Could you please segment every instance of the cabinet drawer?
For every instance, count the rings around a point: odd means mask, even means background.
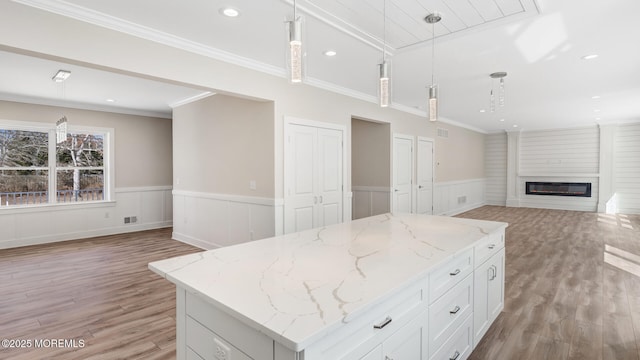
[[[447,291],[473,271],[473,249],[469,249],[450,260],[444,263],[437,269],[430,274],[429,279],[429,303],[432,303],[440,297]]]
[[[415,283],[388,299],[352,319],[320,341],[305,349],[305,360],[348,359],[360,359],[393,333],[412,320],[427,309],[425,280]]]
[[[273,359],[273,355],[269,356],[266,354],[273,354],[273,340],[260,332],[242,323],[233,317],[201,299],[196,295],[187,292],[186,297],[186,307],[187,321],[195,322],[216,336],[233,345],[251,358],[257,360]],[[189,346],[200,355],[204,357],[195,347]],[[190,331],[199,331],[194,325]],[[191,338],[187,327],[187,339]]]
[[[188,350],[192,350],[196,355],[205,360],[214,360],[218,359],[215,355],[218,347],[226,348],[225,351],[228,352],[229,357],[238,360],[253,360],[230,344],[225,341],[219,336],[208,329],[187,315],[186,324],[186,339]]]
[[[463,322],[437,352],[431,354],[430,359],[433,360],[464,360],[468,358],[472,351],[472,317],[468,316]]]
[[[429,348],[431,354],[438,350],[468,316],[472,315],[473,308],[473,275],[470,274],[429,307]]]
[[[475,268],[481,265],[487,260],[501,249],[504,248],[505,242],[504,230],[499,232],[491,234],[487,236],[476,245],[474,249],[475,253]]]

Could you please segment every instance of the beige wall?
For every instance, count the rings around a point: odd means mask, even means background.
[[[351,123],[352,143],[352,186],[365,186],[390,187],[391,141],[391,137],[389,124],[374,123],[374,122],[353,119]]]
[[[273,198],[274,194],[274,168],[273,103],[249,100],[218,94],[174,109],[173,150],[175,162],[174,167],[174,189],[210,193],[265,197]],[[249,185],[250,181],[256,181],[256,190],[250,190]]]
[[[290,85],[284,78],[267,74],[131,36],[104,28],[40,11],[12,2],[0,2],[0,47],[8,47],[25,52],[35,52],[47,57],[70,59],[77,63],[111,69],[117,69],[121,72],[213,89],[217,92],[224,92],[273,101],[274,105],[273,184],[273,191],[269,193],[278,198],[283,197],[284,179],[283,161],[284,157],[283,149],[284,117],[289,116],[310,120],[330,122],[343,125],[350,131],[352,117],[389,123],[392,132],[435,138],[436,160],[441,165],[436,168],[436,181],[476,179],[483,176],[483,134],[477,133],[441,123],[429,123],[424,117],[389,108],[382,109],[374,103],[349,97],[307,85]],[[435,135],[437,125],[450,129],[450,139],[439,139]],[[349,171],[346,190],[351,182],[351,175]],[[347,159],[351,155],[347,147]],[[66,39],[62,44],[58,39]]]
[[[164,186],[171,185],[172,161],[171,119],[167,119],[93,111],[4,101],[0,101],[0,119],[54,124],[63,114],[67,117],[70,124],[98,127],[113,128],[115,141],[115,184],[116,188],[155,186]]]

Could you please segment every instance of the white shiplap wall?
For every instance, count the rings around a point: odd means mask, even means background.
[[[616,130],[614,144],[614,186],[618,212],[623,213],[640,213],[640,124],[620,125]]]
[[[597,207],[599,166],[599,130],[597,126],[578,128],[522,132],[520,138],[519,161],[520,205],[527,207],[559,209],[586,211],[595,211]],[[592,182],[592,197],[573,197],[526,195],[526,181],[560,182]]]
[[[506,133],[498,133],[485,136],[485,177],[486,179],[485,200],[487,204],[504,206],[506,202],[507,170],[507,137]]]
[[[520,156],[519,161],[520,167],[519,172],[520,176],[536,176],[552,174],[597,174],[599,170],[599,131],[597,126],[583,128],[522,132],[520,138]]]

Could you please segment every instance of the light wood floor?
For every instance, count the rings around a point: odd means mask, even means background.
[[[473,360],[488,359],[639,359],[640,337],[640,215],[611,215],[580,212],[485,206],[460,215],[463,217],[510,222],[506,235],[506,275],[505,308],[471,356]]]
[[[460,215],[465,217],[509,222],[506,240],[506,307],[471,357],[475,360],[488,359],[639,359],[640,337],[640,216],[608,215],[578,212],[486,206]],[[175,292],[173,285],[147,269],[147,262],[198,251],[199,249],[170,240],[171,229],[158,230],[0,251],[0,338],[27,339],[84,339],[85,347],[77,349],[0,349],[0,359],[175,359]]]
[[[201,250],[170,239],[171,228],[136,233],[4,250],[0,250],[0,339],[81,339],[85,341],[84,349],[0,349],[0,359],[24,360],[47,359],[175,359],[175,286],[147,269],[148,262]]]

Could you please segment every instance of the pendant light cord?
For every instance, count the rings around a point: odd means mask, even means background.
[[[383,63],[385,62],[386,50],[386,0],[383,0],[383,47],[382,51],[383,57]]]
[[[432,75],[431,73],[432,87],[434,84],[435,62],[435,23],[436,22],[432,23]]]

